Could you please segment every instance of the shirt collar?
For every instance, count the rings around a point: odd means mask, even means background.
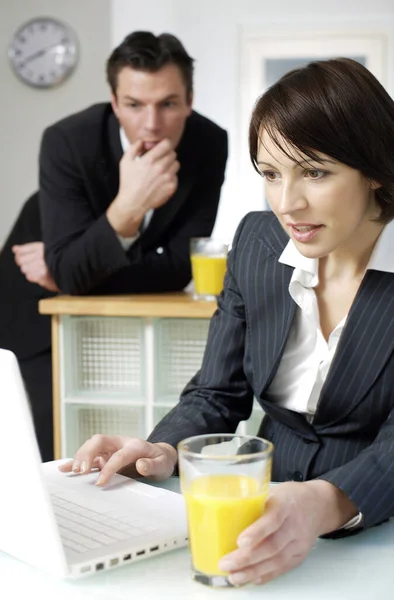
[[[315,287],[318,283],[318,259],[307,258],[300,253],[291,238],[277,261],[288,266],[295,268],[292,279],[299,281],[306,287]],[[376,270],[390,273],[394,273],[394,219],[385,226],[376,243],[366,270]]]
[[[278,260],[278,262],[289,266],[295,269],[291,280],[292,282],[296,281],[305,287],[311,288],[316,286],[318,283],[318,259],[314,259],[308,258],[302,255],[295,246],[294,242],[290,239]]]
[[[394,220],[391,220],[384,228],[376,243],[367,267],[367,269],[380,271],[394,274]]]
[[[127,150],[130,144],[130,143],[127,137],[123,128],[121,126],[120,129],[120,137],[121,145],[124,153]]]

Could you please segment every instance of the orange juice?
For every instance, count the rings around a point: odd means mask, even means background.
[[[260,517],[263,513],[268,490],[268,482],[262,484],[251,477],[240,475],[211,475],[198,478],[192,481],[188,490],[184,492],[187,508],[190,544],[193,563],[195,569],[205,574],[212,575],[227,575],[218,569],[218,564],[221,557],[237,548],[236,542],[240,533]]]
[[[191,258],[193,277],[196,295],[219,295],[223,288],[224,277],[226,269],[226,256],[211,256],[200,254],[192,254]]]

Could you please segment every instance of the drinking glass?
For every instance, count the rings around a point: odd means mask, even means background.
[[[214,434],[190,437],[178,443],[179,466],[181,489],[186,501],[193,579],[208,586],[219,587],[232,587],[227,573],[220,570],[218,564],[221,558],[237,548],[237,538],[242,531],[262,516],[269,489],[273,446],[269,441],[253,436],[233,434]]]
[[[215,300],[222,290],[226,268],[226,263],[228,251],[228,245],[222,241],[216,240],[209,238],[192,238],[190,242],[190,252],[194,285],[194,298],[204,300]]]

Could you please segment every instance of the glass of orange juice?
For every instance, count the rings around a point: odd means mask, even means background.
[[[220,570],[218,564],[221,558],[237,548],[237,539],[240,533],[263,514],[269,487],[273,447],[271,443],[261,438],[252,436],[232,434],[198,435],[185,439],[178,444],[179,466],[181,489],[186,501],[193,579],[207,585],[215,587],[232,587],[227,573]]]
[[[222,290],[226,268],[226,263],[228,251],[228,244],[221,241],[210,238],[192,238],[190,242],[190,252],[194,285],[194,298],[204,300],[215,300]]]

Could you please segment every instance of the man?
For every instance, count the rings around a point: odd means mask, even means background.
[[[40,210],[43,244],[13,246],[15,260],[28,280],[49,289],[71,294],[149,293],[182,290],[191,280],[189,242],[191,237],[210,235],[214,226],[227,157],[227,133],[215,124],[192,110],[193,90],[193,60],[174,36],[165,33],[157,37],[148,32],[136,32],[129,35],[112,53],[107,62],[107,77],[111,90],[111,103],[98,104],[64,119],[48,128],[43,135],[40,153]],[[52,419],[50,389],[34,397],[30,383],[21,364],[34,414],[39,410],[45,422],[47,439],[39,439],[43,460],[51,459]],[[39,349],[44,369],[47,373],[50,342],[47,330],[45,351]],[[29,358],[35,358],[34,345],[43,344],[36,333]],[[31,320],[24,324],[25,337],[30,337]],[[36,362],[34,378],[40,380],[43,376]],[[9,332],[15,325],[15,321],[6,324]]]

